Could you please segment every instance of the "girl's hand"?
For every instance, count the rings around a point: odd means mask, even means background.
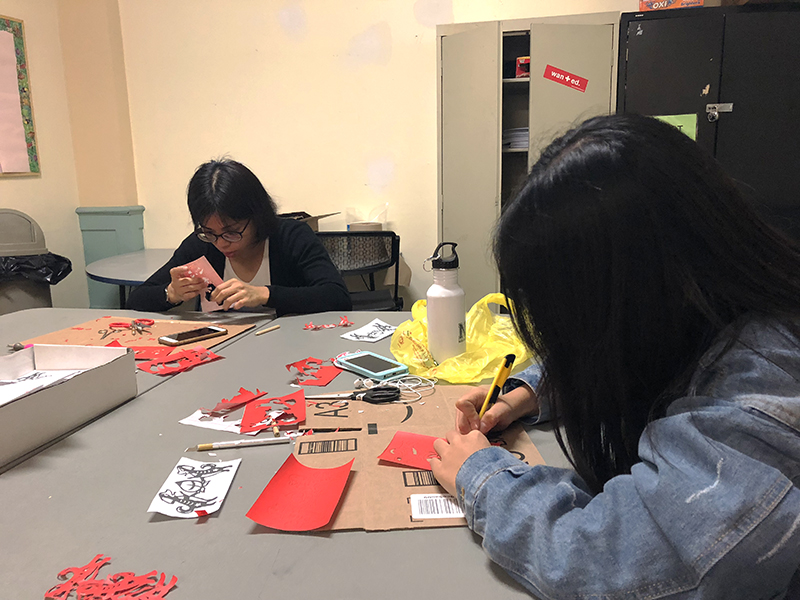
[[[458,400],[456,404],[456,428],[462,434],[477,430],[485,435],[494,429],[503,430],[519,418],[532,414],[538,414],[539,410],[538,396],[526,385],[522,385],[507,393],[500,395],[494,405],[490,407],[480,420],[479,413],[490,387],[485,386],[472,389]]]
[[[255,307],[265,305],[269,299],[270,293],[269,288],[264,286],[253,286],[234,278],[224,282],[218,286],[210,295],[210,300],[222,305],[224,310],[233,309],[239,309],[247,307]]]
[[[464,435],[456,431],[452,431],[447,434],[445,439],[436,439],[433,444],[434,450],[439,454],[440,458],[433,458],[429,459],[432,471],[438,483],[452,495],[457,496],[456,489],[456,476],[464,462],[474,453],[484,448],[488,448],[490,444],[485,436],[477,431],[473,430]]]
[[[208,285],[202,278],[191,275],[191,270],[184,266],[178,266],[170,270],[171,281],[167,288],[167,295],[169,300],[173,305],[197,297],[207,289]]]

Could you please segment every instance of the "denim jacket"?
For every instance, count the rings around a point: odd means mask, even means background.
[[[685,396],[670,404],[666,416],[650,423],[641,437],[638,450],[640,459],[630,474],[614,477],[595,496],[572,470],[523,464],[503,449],[491,446],[470,456],[458,472],[456,484],[469,527],[482,536],[486,553],[537,596],[550,599],[630,600],[663,598],[756,599],[800,598],[800,348],[800,343],[783,324],[753,318],[746,324],[735,343],[725,351],[731,333],[723,333],[699,363]],[[522,376],[532,385],[537,382],[539,373],[531,371]]]

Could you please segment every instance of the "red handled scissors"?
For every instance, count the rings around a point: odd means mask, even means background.
[[[139,319],[135,319],[128,323],[126,322],[113,322],[107,326],[111,329],[129,329],[136,333],[142,335],[145,333],[150,333],[148,328],[154,324],[154,319],[147,319],[141,318]]]

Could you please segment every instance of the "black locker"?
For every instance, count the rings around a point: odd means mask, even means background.
[[[780,4],[719,8],[683,9],[645,13],[630,13],[622,15],[617,111],[654,115],[697,114],[697,142],[714,156],[767,218],[795,238],[800,239],[800,31],[800,6]],[[733,104],[731,112],[717,112],[717,120],[708,120],[707,104]]]

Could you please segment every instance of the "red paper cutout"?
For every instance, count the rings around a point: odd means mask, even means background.
[[[282,397],[270,398],[256,402],[251,402],[246,405],[242,420],[240,432],[247,433],[264,430],[276,425],[280,427],[302,423],[306,417],[306,411],[304,391],[300,390],[291,394]],[[283,411],[283,414],[275,418],[274,422],[269,418],[269,413],[276,410]]]
[[[331,382],[343,370],[335,366],[322,365],[323,360],[310,357],[309,358],[286,365],[287,370],[296,369],[300,374],[296,379],[296,383],[300,385],[319,386],[324,386]]]
[[[397,431],[388,446],[378,458],[387,462],[420,469],[431,470],[427,458],[440,458],[433,448],[433,442],[439,438],[407,432]]]
[[[199,277],[211,286],[217,287],[224,282],[204,255],[185,265],[189,270],[189,275]],[[221,305],[208,299],[207,295],[210,289],[205,292],[201,293],[200,298],[201,310],[204,312],[214,312],[222,309]]]
[[[115,339],[115,340],[108,344],[106,344],[106,347],[124,347],[131,348],[134,352],[134,356],[135,360],[146,360],[150,361],[168,356],[175,348],[162,346],[125,346]]]
[[[45,600],[65,600],[69,598],[107,600],[134,598],[138,600],[156,600],[167,595],[177,584],[177,577],[173,576],[167,583],[165,574],[152,571],[145,575],[137,576],[129,572],[116,573],[105,579],[96,579],[100,569],[111,562],[111,558],[99,554],[86,566],[65,569],[58,574],[58,578],[66,581],[51,588],[44,596]]]
[[[339,323],[319,325],[314,325],[313,322],[310,322],[304,326],[304,330],[318,330],[334,328],[339,327],[346,327],[354,325],[350,322],[346,316],[342,316]]]
[[[232,412],[246,404],[267,394],[257,389],[255,393],[249,391],[242,387],[237,395],[229,400],[223,398],[213,409],[201,409],[203,413],[213,417],[217,417],[224,416]]]
[[[167,356],[138,364],[138,368],[149,373],[164,376],[178,373],[189,370],[195,366],[216,360],[223,358],[208,350],[203,348],[180,351]]]
[[[329,469],[314,469],[301,464],[292,453],[270,481],[246,515],[250,519],[264,526],[284,531],[309,531],[326,525],[331,519],[344,491],[354,460],[342,466]]]

